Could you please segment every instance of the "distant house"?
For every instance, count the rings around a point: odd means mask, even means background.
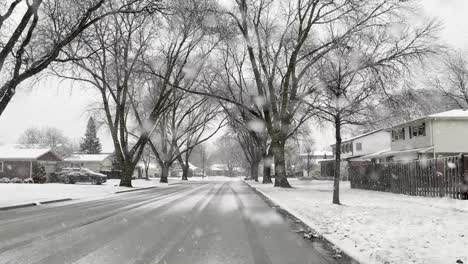
[[[341,149],[341,160],[346,162],[341,162],[340,167],[341,179],[347,179],[348,175],[348,169],[349,163],[361,162],[367,160],[369,155],[385,152],[389,150],[391,146],[391,135],[389,131],[383,129],[379,129],[350,138],[342,140]],[[321,177],[326,177],[330,178],[334,176],[335,172],[335,167],[334,160],[324,160],[319,162],[321,169]],[[336,144],[330,145],[334,154],[335,152]]]
[[[171,176],[174,177],[182,177],[182,173],[183,173],[182,169],[179,163],[177,162],[176,164],[175,162],[171,168]],[[189,168],[188,177],[192,177],[195,174],[201,171],[200,170],[200,169],[191,163],[189,161]]]
[[[87,168],[91,170],[96,172],[105,171],[111,171],[113,167],[113,157],[111,153],[93,154],[79,154],[77,153],[63,160],[62,167],[80,167]]]
[[[320,170],[320,162],[322,161],[329,160],[333,157],[333,153],[330,151],[310,151],[312,152],[304,153],[300,154],[301,160],[302,160],[303,176],[305,177],[313,175],[319,172]]]
[[[358,161],[363,160],[364,156],[389,150],[391,146],[391,135],[389,131],[382,129],[377,130],[362,134],[342,141],[341,150],[341,159],[349,161]],[[335,153],[336,144],[331,145],[333,153]]]
[[[311,161],[312,163],[313,164],[318,164],[318,161],[323,160],[329,159],[333,158],[333,152],[329,151],[312,151],[308,153],[301,153],[300,156],[303,162],[306,163],[308,159],[310,163]]]
[[[230,174],[228,165],[224,164],[214,164],[210,166],[209,167],[206,173],[209,176],[229,176]],[[246,172],[245,169],[241,168],[242,167],[233,167],[232,170],[232,176],[241,176],[245,175]]]
[[[468,110],[457,109],[427,116],[403,123],[387,129],[391,143],[390,149],[386,151],[366,156],[367,159],[376,158],[384,158],[391,161],[413,160],[435,158],[441,156],[448,156],[457,155],[461,153],[468,153]]]
[[[0,147],[0,178],[6,177],[9,178],[13,178],[17,177],[23,179],[33,177],[33,165],[38,164],[44,166],[47,176],[57,171],[59,163],[63,160],[49,148],[35,149],[26,149],[11,147]]]

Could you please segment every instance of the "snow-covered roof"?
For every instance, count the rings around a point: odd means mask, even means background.
[[[100,154],[73,154],[73,155],[69,157],[64,159],[64,161],[71,162],[101,162],[108,158],[108,157],[113,154],[107,153],[104,153]]]
[[[400,127],[409,123],[413,123],[414,122],[423,120],[428,119],[434,120],[443,119],[448,120],[446,119],[453,120],[468,119],[468,110],[460,109],[456,109],[448,111],[447,111],[434,114],[414,119],[410,121],[404,122],[394,126],[386,129],[387,131],[391,131],[393,129],[397,127]]]
[[[429,153],[433,151],[434,147],[430,146],[432,147],[426,147],[416,148],[404,150],[396,150],[392,151],[387,149],[388,150],[385,150],[374,153],[360,157],[363,159],[368,159],[382,157],[394,156],[395,155],[409,153]]]
[[[223,164],[214,164],[210,166],[210,169],[213,170],[226,170],[228,169],[227,165]]]
[[[310,151],[309,155],[313,156],[317,156],[322,157],[326,155],[327,157],[329,156],[333,156],[333,152],[329,151],[312,151],[311,153]],[[308,153],[301,153],[300,156],[307,156],[308,154]]]
[[[433,119],[442,118],[447,118],[460,119],[458,118],[464,119],[468,119],[468,110],[460,109],[454,109],[456,110],[452,110],[435,114],[429,115],[428,117]]]
[[[342,140],[342,143],[346,143],[363,137],[377,133],[382,131],[386,131],[383,129],[378,129],[376,130],[375,130],[365,133],[349,138],[345,139]],[[335,144],[337,143],[333,143],[333,144],[330,145],[332,146],[337,145]]]
[[[30,149],[18,148],[11,146],[3,146],[1,147],[0,148],[0,159],[5,160],[35,160],[46,154],[52,150],[50,148]],[[56,154],[53,155],[57,156]]]

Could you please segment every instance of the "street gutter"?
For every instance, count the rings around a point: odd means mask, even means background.
[[[301,216],[301,214],[295,210],[286,206],[269,195],[253,186],[248,182],[242,178],[242,181],[246,184],[255,192],[261,196],[266,200],[294,217],[300,221],[311,230],[318,234],[327,242],[340,250],[349,258],[355,263],[368,264],[372,263],[370,260],[358,255],[354,252],[352,252],[343,247],[341,247],[339,241],[333,238],[326,234],[321,233],[316,231],[316,228],[313,228],[314,224],[307,219]]]

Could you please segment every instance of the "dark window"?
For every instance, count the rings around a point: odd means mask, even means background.
[[[393,131],[392,132],[392,141],[404,140],[405,138],[405,129],[403,128],[399,129],[397,129]],[[411,132],[411,129],[410,130]]]
[[[4,166],[3,168],[4,164],[3,161],[0,161],[0,172],[3,172],[4,170]]]
[[[362,143],[356,143],[356,150],[358,151],[362,150]]]
[[[426,134],[425,123],[420,124],[422,125],[416,126],[410,126],[409,128],[409,132],[410,138],[422,136],[425,136]]]

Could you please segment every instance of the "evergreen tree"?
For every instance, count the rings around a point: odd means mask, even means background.
[[[88,121],[87,128],[85,135],[80,145],[81,152],[89,154],[99,154],[101,151],[101,144],[99,139],[97,136],[96,126],[93,118],[91,116]]]

